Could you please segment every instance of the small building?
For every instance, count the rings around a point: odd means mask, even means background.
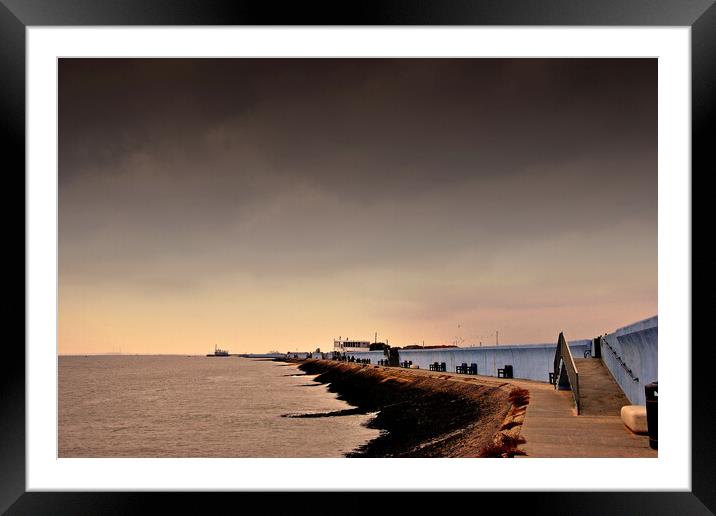
[[[344,340],[339,337],[339,339],[334,341],[334,350],[341,353],[352,352],[362,352],[369,351],[371,343],[370,341]]]

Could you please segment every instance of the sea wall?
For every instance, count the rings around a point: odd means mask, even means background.
[[[447,371],[455,373],[455,367],[464,363],[478,365],[478,375],[497,376],[497,370],[507,365],[512,365],[514,378],[547,382],[552,371],[556,345],[556,343],[490,346],[463,348],[421,349],[399,350],[399,362],[409,361],[421,369],[429,369],[430,364],[445,362]],[[631,402],[637,404],[645,404],[644,385],[657,380],[658,367],[658,315],[621,328],[604,336],[608,345],[602,344],[601,355],[604,363]],[[594,354],[592,338],[568,341],[574,358],[583,358],[586,350]],[[371,359],[371,365],[386,357],[382,351],[348,353],[345,355],[359,359]],[[618,360],[624,361],[624,367]],[[626,370],[631,369],[631,374]]]
[[[618,329],[614,332],[604,336],[606,344],[602,343],[601,355],[604,363],[627,397],[634,404],[645,405],[645,399],[644,386],[658,380],[658,315]]]
[[[429,369],[430,364],[436,362],[440,363],[445,362],[447,371],[455,373],[455,367],[464,363],[478,365],[478,374],[497,377],[497,370],[507,365],[512,365],[514,378],[535,380],[545,382],[549,382],[549,373],[553,371],[556,343],[538,344],[488,346],[461,348],[399,350],[399,358],[400,362],[410,361],[421,369]],[[592,344],[592,339],[569,341],[570,348],[575,357],[584,357],[584,350],[591,350]],[[359,359],[370,359],[372,364],[376,364],[380,360],[386,358],[382,351],[348,353],[345,355]]]
[[[538,344],[487,346],[464,348],[431,349],[419,350],[399,350],[400,362],[408,361],[422,369],[429,369],[430,364],[436,362],[440,363],[445,362],[447,371],[455,373],[455,367],[464,363],[471,364],[476,363],[478,368],[478,375],[497,376],[497,370],[507,365],[512,365],[514,378],[535,380],[545,382],[549,382],[549,373],[553,370],[556,342],[547,344]],[[569,344],[573,354],[578,357],[583,357],[585,349],[591,349],[591,339],[571,341]]]

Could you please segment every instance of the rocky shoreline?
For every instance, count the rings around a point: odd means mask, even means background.
[[[434,375],[416,374],[409,370],[351,363],[307,359],[297,366],[308,374],[317,375],[314,380],[329,385],[329,390],[356,408],[347,410],[351,413],[377,413],[367,426],[383,431],[380,436],[350,453],[348,457],[509,457],[519,453],[519,426],[529,399],[527,391],[521,392],[506,385],[483,384],[455,381],[447,375]]]

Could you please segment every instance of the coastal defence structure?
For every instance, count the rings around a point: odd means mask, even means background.
[[[658,367],[658,316],[653,316],[591,339],[567,341],[562,331],[556,343],[455,348],[389,349],[389,356],[383,350],[338,354],[315,354],[298,367],[311,374],[318,374],[315,380],[332,385],[330,389],[365,410],[379,413],[374,424],[398,439],[389,446],[375,446],[362,453],[366,456],[593,457],[658,457],[658,429],[656,424]],[[464,395],[481,396],[489,392],[502,398],[483,397],[476,401],[477,412],[453,428],[423,428],[420,440],[411,441],[420,425],[453,421],[456,405],[422,395],[414,396],[416,390],[445,392],[450,401],[462,400]],[[438,418],[436,410],[446,407],[450,409]],[[475,425],[479,417],[491,417]]]
[[[408,361],[421,369],[428,369],[433,362],[445,363],[447,372],[455,372],[456,367],[464,363],[471,364],[477,364],[477,375],[498,377],[498,369],[503,369],[507,365],[512,365],[514,378],[525,379],[545,382],[549,382],[549,375],[553,370],[555,351],[555,343],[533,344],[432,349],[398,350],[400,362]],[[592,339],[587,339],[569,342],[570,349],[575,356],[584,356],[585,350],[590,350],[592,345]],[[365,352],[351,353],[346,355],[358,359],[370,359],[372,364],[385,357],[383,351]]]
[[[657,381],[658,377],[658,315],[623,327],[603,336],[600,341],[595,342],[595,347],[599,345],[602,361],[631,403],[643,406],[646,402],[644,386]]]
[[[641,405],[645,403],[644,386],[658,379],[658,315],[626,326],[594,339],[571,340],[567,343],[574,358],[590,357],[601,358],[605,366],[631,403]],[[550,373],[554,373],[555,343],[508,345],[455,348],[425,349],[402,349],[398,350],[400,362],[409,362],[421,369],[429,369],[430,364],[445,362],[447,372],[455,372],[456,367],[464,363],[477,365],[477,375],[497,377],[499,369],[511,364],[513,378],[546,382],[550,382]],[[385,358],[383,350],[347,353],[346,356],[358,360],[369,359],[372,365]]]
[[[420,367],[426,369],[434,362],[440,363],[445,362],[447,370],[454,372],[458,366],[464,363],[469,364],[477,364],[477,375],[498,377],[498,369],[502,369],[507,365],[511,365],[513,369],[513,376],[517,378],[548,382],[550,373],[553,369],[555,350],[555,345],[551,343],[501,346],[486,346],[467,348],[436,350],[399,350],[400,361],[410,361]],[[585,351],[592,345],[591,340],[579,340],[569,342],[570,349],[574,355],[583,356]]]

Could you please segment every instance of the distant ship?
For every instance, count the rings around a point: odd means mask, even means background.
[[[229,356],[229,351],[227,350],[223,350],[219,348],[215,345],[215,349],[214,353],[205,355],[208,357],[218,356],[221,357]]]

